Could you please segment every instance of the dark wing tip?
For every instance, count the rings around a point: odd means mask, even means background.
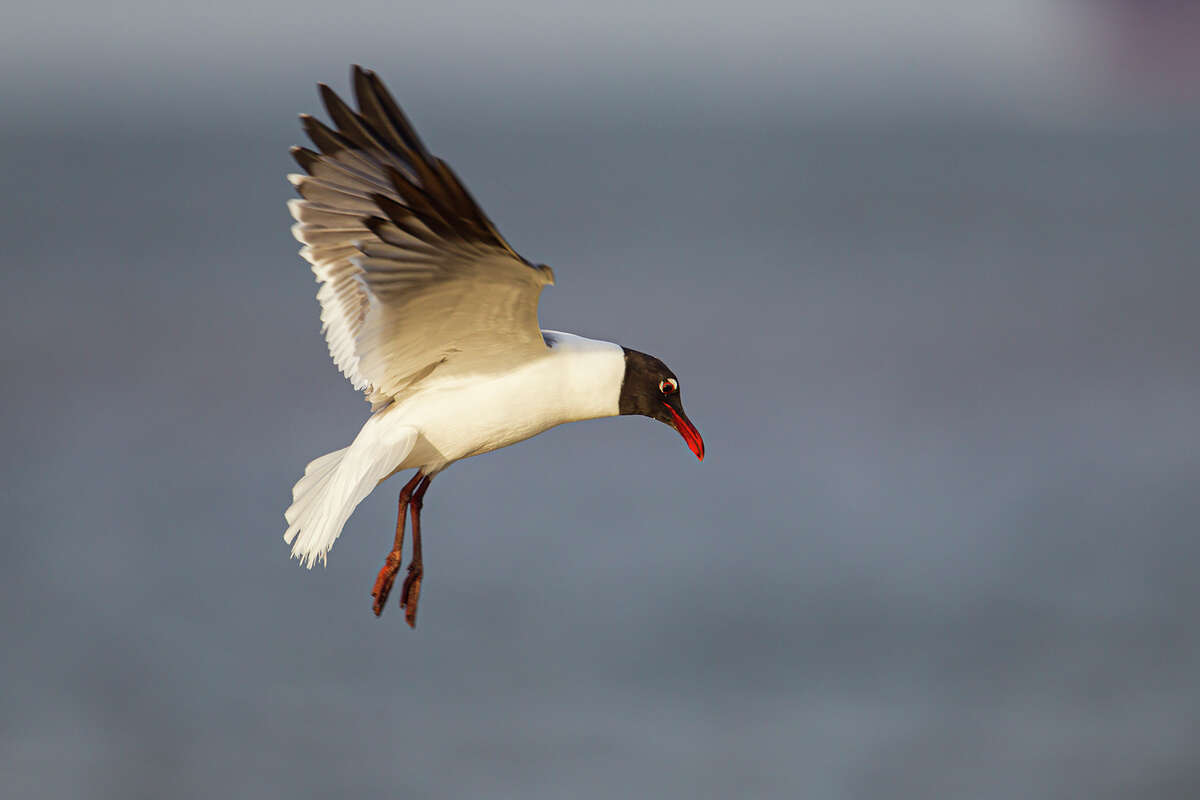
[[[304,147],[298,146],[289,147],[289,152],[300,167],[311,175],[316,164],[320,163],[320,156],[315,152]]]
[[[301,125],[318,152],[305,148],[291,148],[292,157],[309,173],[327,157],[335,157],[343,151],[367,151],[367,161],[382,160],[377,166],[395,190],[396,199],[378,194],[371,198],[390,221],[421,239],[431,234],[498,245],[519,260],[527,264],[502,237],[449,165],[429,152],[405,114],[376,72],[359,64],[350,64],[351,85],[358,109],[354,110],[327,83],[317,82],[318,92],[332,123],[332,128],[309,114],[300,114]],[[392,164],[386,156],[381,159],[376,151],[391,153]],[[553,283],[552,273],[547,269],[542,273]],[[422,225],[409,221],[415,217]]]
[[[320,151],[327,155],[335,154],[343,150],[351,150],[355,147],[352,142],[311,115],[302,114],[300,118],[305,132]]]
[[[380,193],[373,193],[368,196],[375,203],[377,207],[387,215],[390,220],[403,220],[407,217],[413,214],[412,210],[403,204],[384,194]]]
[[[374,234],[378,237],[380,229],[388,224],[388,220],[377,216],[368,216],[361,220],[363,225]]]
[[[322,82],[317,84],[318,91],[321,99],[327,110],[333,117],[332,107],[339,107],[344,105],[340,98],[330,86]]]

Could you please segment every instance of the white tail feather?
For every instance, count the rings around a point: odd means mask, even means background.
[[[308,464],[304,475],[293,487],[293,503],[284,514],[289,526],[284,535],[284,541],[292,545],[292,556],[310,568],[319,560],[324,563],[327,555],[354,509],[379,483],[397,469],[413,448],[418,436],[417,429],[407,426],[385,427],[378,415],[369,419],[350,447],[323,455]]]

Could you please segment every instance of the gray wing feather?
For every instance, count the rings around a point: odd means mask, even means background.
[[[288,176],[301,196],[287,204],[296,222],[292,229],[321,286],[318,293],[324,330],[334,363],[377,409],[433,373],[446,376],[495,372],[546,351],[536,315],[541,288],[554,282],[549,267],[531,265],[509,246],[444,161],[431,156],[375,73],[355,67],[352,76],[359,108],[356,113],[323,84],[320,91],[336,131],[308,115],[302,116],[303,126],[319,152],[297,147],[291,153],[308,174]]]

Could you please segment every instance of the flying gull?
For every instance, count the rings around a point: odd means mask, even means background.
[[[393,546],[373,585],[374,613],[380,616],[401,566],[407,512],[412,521],[412,556],[399,598],[408,624],[414,627],[422,579],[421,512],[423,498],[433,478],[453,462],[505,447],[567,422],[629,414],[648,416],[675,429],[698,458],[704,459],[704,440],[683,411],[678,377],[658,358],[612,343],[539,328],[537,308],[542,288],[555,283],[551,267],[529,262],[511,248],[447,164],[430,153],[375,72],[353,67],[354,111],[323,83],[319,91],[334,128],[303,114],[301,124],[317,150],[294,146],[291,153],[306,173],[288,176],[301,197],[287,203],[296,223],[291,229],[316,277],[324,333],[335,364],[371,404],[372,413],[350,446],[312,460],[294,488],[284,539],[307,567],[324,559],[356,506],[380,483],[401,470],[417,470],[401,490]]]

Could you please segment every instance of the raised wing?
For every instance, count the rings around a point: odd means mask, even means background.
[[[319,152],[297,146],[290,151],[307,174],[288,176],[302,197],[288,202],[296,223],[292,229],[321,286],[317,295],[326,339],[335,364],[377,409],[432,374],[443,376],[496,372],[546,352],[536,316],[541,287],[554,282],[551,268],[529,264],[509,246],[445,162],[431,155],[376,74],[355,65],[353,81],[358,111],[351,110],[328,86],[320,85],[321,96],[336,130],[305,114],[301,118],[305,130]]]

